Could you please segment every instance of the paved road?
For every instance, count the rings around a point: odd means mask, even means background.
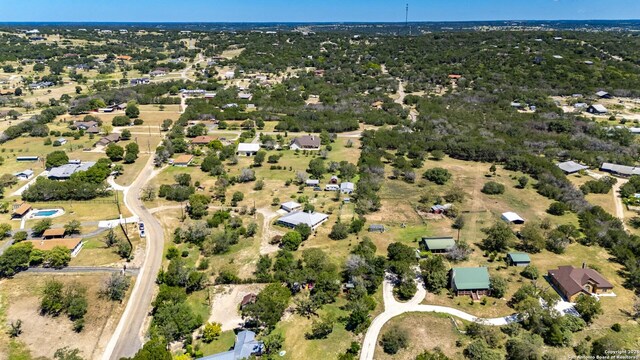
[[[417,279],[418,290],[416,294],[410,301],[403,303],[397,301],[393,295],[393,286],[391,277],[388,275],[383,284],[383,295],[385,310],[373,320],[365,335],[360,356],[360,360],[373,360],[378,337],[381,330],[385,323],[397,316],[409,312],[427,312],[444,313],[461,318],[468,321],[479,321],[485,324],[497,326],[505,325],[512,322],[517,321],[517,315],[512,315],[500,318],[482,319],[456,309],[447,307],[430,305],[422,305],[420,304],[426,295],[426,291],[419,280]]]
[[[155,174],[152,155],[132,185],[125,189],[124,201],[127,208],[145,224],[146,240],[145,258],[125,310],[111,339],[108,343],[102,358],[104,360],[118,359],[133,356],[143,345],[144,328],[145,320],[149,313],[154,293],[156,276],[161,266],[164,241],[163,229],[161,225],[145,207],[139,197],[140,191]]]
[[[47,268],[30,268],[24,272],[20,272],[17,276],[21,274],[46,273],[70,274],[87,273],[120,273],[123,269],[119,267],[66,267],[61,269]],[[126,268],[128,269],[124,272],[128,275],[134,276],[139,274],[139,269],[135,268]]]

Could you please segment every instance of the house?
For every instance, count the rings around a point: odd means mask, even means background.
[[[281,209],[287,211],[287,212],[291,212],[302,209],[302,205],[298,203],[293,201],[289,201],[289,202],[282,203],[280,206]]]
[[[305,135],[307,136],[298,137],[292,140],[290,147],[291,150],[319,150],[321,145],[321,141],[319,137],[311,135]]]
[[[81,238],[68,238],[66,239],[44,240],[28,240],[24,241],[32,244],[34,249],[37,249],[43,251],[49,251],[56,247],[62,247],[66,248],[71,252],[71,256],[73,257],[77,256],[81,249],[82,249],[83,243]]]
[[[305,181],[306,186],[318,187],[320,182],[319,180],[315,179],[309,179]]]
[[[32,207],[32,206],[26,203],[22,203],[16,208],[14,210],[12,214],[11,218],[14,219],[16,218],[21,219],[25,216],[31,211]]]
[[[224,75],[225,79],[230,80],[235,78],[235,72],[233,71],[227,71]]]
[[[257,296],[256,294],[251,293],[244,296],[240,304],[240,308],[241,310],[246,306],[250,304],[252,304],[256,302]]]
[[[355,184],[351,182],[344,182],[340,184],[340,192],[344,194],[350,194],[354,192],[355,190]]]
[[[58,228],[54,229],[49,229],[45,230],[42,236],[44,240],[60,238],[63,238],[65,234],[65,229],[63,228]]]
[[[68,141],[64,138],[60,138],[56,140],[60,145],[60,146],[65,145]]]
[[[111,143],[115,143],[119,142],[120,138],[120,134],[116,133],[112,133],[100,139],[96,144],[96,146],[106,146]]]
[[[150,83],[150,79],[148,78],[135,78],[130,80],[130,84],[133,86],[137,85],[148,84]]]
[[[241,92],[238,94],[238,98],[242,100],[251,100],[252,98],[252,94],[248,93]]]
[[[441,205],[439,204],[435,205],[430,208],[430,212],[434,214],[444,214],[450,210],[453,206],[452,204],[448,203],[446,204]]]
[[[522,224],[526,221],[514,212],[506,212],[501,215],[501,219],[509,223],[516,224]]]
[[[28,180],[32,178],[34,174],[34,171],[30,169],[29,169],[13,174],[20,180]]]
[[[39,160],[39,157],[37,156],[18,156],[16,159],[16,161],[21,162],[34,162]]]
[[[385,228],[384,225],[378,224],[373,224],[369,226],[368,231],[369,232],[376,232],[383,233],[385,232]]]
[[[579,164],[573,161],[568,161],[560,163],[556,165],[567,174],[571,174],[576,173],[580,171],[586,170],[590,167],[583,165]]]
[[[450,272],[450,285],[456,296],[465,295],[470,295],[475,300],[479,300],[480,297],[486,295],[490,295],[490,280],[488,271],[486,267],[465,267],[463,268],[453,268]]]
[[[613,289],[613,285],[608,281],[598,272],[589,268],[583,263],[582,268],[575,268],[572,266],[561,266],[557,269],[547,271],[551,282],[563,297],[572,303],[581,293],[587,295],[608,293]]]
[[[73,126],[79,130],[88,130],[94,127],[99,127],[98,122],[94,121],[89,121],[85,122],[81,121],[77,121],[75,122],[74,122],[72,126]]]
[[[74,173],[82,171],[86,171],[94,165],[95,165],[95,162],[83,162],[81,163],[69,163],[61,166],[55,167],[50,169],[47,178],[54,180],[66,180],[70,178]]]
[[[315,229],[324,222],[328,219],[328,215],[321,213],[316,212],[312,213],[304,212],[292,212],[278,219],[277,223],[286,227],[293,228],[299,224],[307,224],[310,228]]]
[[[207,145],[211,142],[215,140],[217,140],[217,138],[212,136],[197,136],[191,140],[191,144],[196,145]]]
[[[621,165],[610,163],[603,163],[600,168],[601,171],[607,172],[618,176],[625,177],[629,177],[633,175],[640,175],[640,168],[631,166]]]
[[[93,126],[84,131],[89,134],[98,134],[102,131],[101,130],[98,126]]]
[[[513,266],[524,267],[528,266],[531,262],[529,255],[525,253],[508,253],[506,258],[508,266]]]
[[[587,112],[593,114],[600,115],[607,114],[608,112],[608,110],[603,105],[599,104],[593,104],[587,108]]]
[[[327,184],[324,190],[327,191],[338,191],[340,188],[340,186],[336,184]]]
[[[184,167],[186,167],[190,165],[193,160],[193,155],[184,154],[186,155],[181,155],[176,158],[173,162],[173,166]]]
[[[257,153],[260,149],[260,144],[250,143],[238,143],[237,155],[248,156],[253,156],[257,154]]]
[[[255,333],[251,331],[245,330],[237,334],[233,350],[228,351],[204,357],[197,359],[200,360],[240,360],[247,359],[253,356],[260,356],[264,350],[264,346],[263,342],[255,340]]]
[[[150,77],[159,77],[166,76],[167,72],[165,70],[161,69],[158,69],[151,71],[149,74]]]
[[[425,250],[435,254],[443,253],[447,253],[456,246],[455,241],[452,237],[422,237],[422,244]]]
[[[598,91],[597,93],[596,91],[596,96],[597,96],[602,99],[610,99],[614,97],[606,91]]]

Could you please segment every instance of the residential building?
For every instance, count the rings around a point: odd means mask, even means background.
[[[159,77],[166,76],[167,72],[165,70],[161,69],[158,69],[151,71],[149,74],[150,77]]]
[[[509,223],[516,224],[522,224],[526,221],[524,219],[520,217],[517,213],[513,212],[506,212],[501,215],[501,219]]]
[[[561,266],[557,269],[549,270],[548,273],[551,282],[562,296],[569,301],[573,302],[581,294],[589,295],[596,294],[603,294],[608,293],[613,289],[613,285],[594,269],[587,268],[584,262],[582,268],[575,268],[572,266]]]
[[[508,266],[513,266],[524,267],[528,266],[531,262],[529,255],[525,253],[508,253],[506,258]]]
[[[173,166],[184,167],[186,167],[190,165],[193,160],[193,155],[184,154],[177,157],[173,162]]]
[[[83,247],[83,243],[81,238],[65,238],[67,239],[43,240],[26,240],[26,242],[33,244],[33,248],[43,251],[49,251],[56,247],[62,247],[67,248],[70,252],[72,257],[76,257]]]
[[[218,139],[216,138],[218,137],[208,136],[197,136],[191,140],[191,144],[196,145],[207,145],[211,142]]]
[[[242,300],[240,304],[240,308],[241,310],[244,309],[245,306],[255,303],[257,299],[257,295],[252,293],[248,293],[250,294],[245,295]]]
[[[137,85],[148,84],[150,83],[150,79],[148,78],[136,78],[130,80],[130,84],[134,86]]]
[[[598,91],[597,93],[596,91],[596,96],[597,96],[602,99],[610,99],[614,97],[606,91]]]
[[[296,225],[301,224],[307,224],[310,228],[315,229],[328,219],[328,215],[321,213],[316,212],[312,213],[304,212],[292,212],[280,218],[277,222],[281,225],[291,228],[295,228]]]
[[[479,300],[480,297],[486,295],[490,295],[490,280],[488,271],[486,267],[465,267],[463,268],[453,268],[450,272],[450,286],[457,296],[464,295],[470,295],[475,300]]]
[[[633,175],[640,175],[640,168],[631,166],[621,165],[610,163],[603,163],[600,168],[600,170],[619,176],[624,177],[629,177]]]
[[[556,165],[567,174],[572,174],[581,171],[589,169],[589,167],[584,165],[582,165],[573,161],[568,161],[560,163]]]
[[[287,211],[287,212],[291,212],[302,209],[302,205],[299,203],[293,201],[289,201],[289,202],[282,203],[280,206],[281,209]]]
[[[197,359],[200,360],[242,360],[247,359],[253,356],[260,356],[264,350],[264,343],[255,339],[255,333],[251,331],[245,330],[237,334],[233,350],[228,351],[204,357]]]
[[[425,250],[435,254],[447,253],[456,246],[455,241],[452,237],[422,237],[422,244]]]
[[[12,215],[12,219],[18,218],[21,219],[27,215],[32,209],[32,205],[25,203],[21,203],[18,207],[14,208]]]
[[[238,146],[237,151],[237,155],[246,156],[254,156],[260,149],[260,144],[252,143],[239,143]]]
[[[119,142],[120,138],[120,134],[116,133],[112,133],[100,139],[96,144],[96,146],[106,146],[110,144],[111,143],[115,143]]]
[[[74,173],[82,171],[86,171],[94,165],[95,165],[95,162],[83,162],[81,163],[69,163],[61,166],[55,167],[50,169],[47,178],[54,180],[66,180],[70,178]]]
[[[319,150],[321,145],[321,141],[318,136],[310,135],[298,137],[293,139],[290,145],[290,150]]]

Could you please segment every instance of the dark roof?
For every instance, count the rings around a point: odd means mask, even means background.
[[[307,136],[302,136],[294,139],[293,142],[302,148],[319,148],[321,144],[320,138],[317,136],[309,135],[305,135]]]
[[[570,297],[584,290],[585,285],[591,282],[596,284],[600,288],[613,288],[613,285],[595,270],[588,268],[575,268],[572,266],[561,266],[557,269],[553,270],[549,270],[549,276],[556,280],[557,283],[562,289],[565,294]]]
[[[241,302],[241,307],[246,306],[244,305],[250,304],[255,302],[257,298],[257,295],[252,293],[251,293],[244,296]]]

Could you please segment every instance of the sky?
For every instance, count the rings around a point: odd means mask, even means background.
[[[640,0],[407,0],[193,0],[0,0],[0,22],[52,21],[87,22],[370,22],[403,22],[405,18],[405,4],[410,3],[409,21],[539,20],[640,19]]]

